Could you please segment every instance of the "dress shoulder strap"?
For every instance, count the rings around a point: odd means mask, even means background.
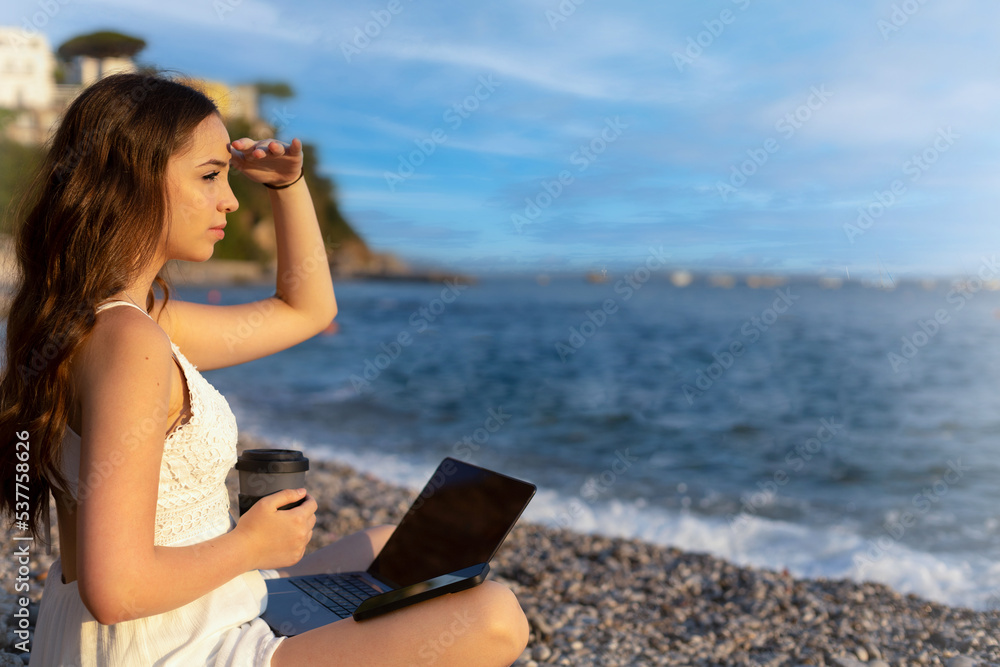
[[[121,305],[127,305],[137,309],[155,322],[149,313],[133,302],[125,300],[113,300],[101,304],[95,309],[98,313],[105,309]],[[174,349],[174,344],[171,340],[172,356],[180,365],[180,362]]]
[[[138,305],[126,300],[115,300],[106,302],[98,306],[96,310],[97,312],[101,312],[103,310],[120,305],[127,305],[136,308],[148,316],[150,315]]]

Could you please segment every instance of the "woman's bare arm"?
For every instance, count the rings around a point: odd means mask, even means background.
[[[315,502],[311,499],[295,510],[277,511],[277,507],[302,495],[294,490],[262,499],[260,511],[246,513],[234,531],[196,545],[181,547],[158,547],[153,544],[158,481],[168,414],[172,363],[168,338],[156,324],[139,314],[121,311],[100,317],[82,358],[81,375],[82,438],[79,493],[77,567],[80,595],[88,609],[100,623],[110,624],[179,608],[251,569],[292,565],[302,557],[314,523]]]
[[[337,314],[337,306],[326,252],[313,203],[306,181],[302,179],[285,189],[268,189],[275,227],[277,260],[276,295],[250,303],[227,306],[217,306],[170,300],[165,307],[157,304],[153,313],[188,359],[200,369],[206,370],[230,366],[263,357],[288,348],[315,335],[327,327]],[[296,140],[287,148],[277,142],[257,142],[269,147],[266,157],[251,157],[261,149],[233,152],[246,156],[234,160],[234,165],[254,180],[265,182],[286,178],[292,180],[298,176],[301,165],[301,142]],[[276,176],[267,165],[282,158],[290,161],[292,171]],[[254,144],[248,138],[233,142],[234,147],[247,148]],[[160,308],[167,317],[160,318]]]

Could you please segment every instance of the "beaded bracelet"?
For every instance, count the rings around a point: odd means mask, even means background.
[[[266,183],[263,184],[265,187],[276,190],[284,189],[289,187],[293,185],[303,178],[304,174],[304,166],[301,171],[299,176],[293,181],[284,185],[277,186]]]

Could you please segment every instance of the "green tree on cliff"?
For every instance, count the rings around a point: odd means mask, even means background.
[[[120,57],[133,57],[145,48],[146,42],[142,39],[111,31],[100,31],[74,37],[65,42],[58,48],[57,53],[63,60],[69,60],[78,56],[85,56],[97,58]]]

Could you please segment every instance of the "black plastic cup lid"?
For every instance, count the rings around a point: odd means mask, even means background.
[[[253,449],[242,451],[234,468],[239,471],[277,473],[290,473],[307,471],[309,467],[309,461],[302,453],[296,450],[272,449]]]

